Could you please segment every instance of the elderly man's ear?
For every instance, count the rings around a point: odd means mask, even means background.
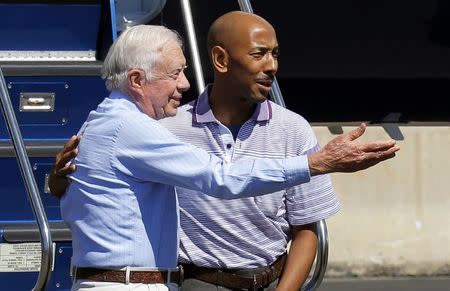
[[[130,87],[134,89],[141,89],[142,85],[142,82],[145,77],[143,74],[142,70],[136,69],[131,69],[133,70],[129,70],[127,76],[128,82]]]
[[[228,53],[225,49],[220,46],[214,46],[211,50],[211,54],[212,64],[217,71],[221,73],[225,73],[228,71],[228,67],[229,57]]]
[[[143,70],[137,69],[132,69],[128,71],[127,76],[127,84],[126,88],[123,88],[124,92],[133,98],[137,98],[138,96],[142,97],[144,93],[143,90],[143,83],[145,79],[145,74],[144,76]]]

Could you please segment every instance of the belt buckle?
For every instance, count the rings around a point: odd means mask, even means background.
[[[130,275],[131,271],[129,266],[127,266],[125,270],[125,280],[124,284],[127,285],[131,284],[130,283]]]

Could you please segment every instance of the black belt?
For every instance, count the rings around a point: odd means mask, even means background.
[[[238,274],[240,270],[232,269],[222,269],[202,267],[196,266],[192,264],[183,264],[184,276],[185,279],[193,278],[205,282],[219,286],[221,286],[232,289],[255,290],[269,286],[270,284],[281,276],[285,262],[287,258],[287,254],[285,253],[276,260],[273,264],[250,276]],[[245,270],[251,270],[250,268]]]

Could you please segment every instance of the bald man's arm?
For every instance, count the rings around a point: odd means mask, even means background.
[[[66,143],[61,151],[56,155],[50,174],[48,183],[51,194],[58,198],[62,197],[70,183],[70,179],[66,176],[72,173],[76,170],[76,165],[68,163],[77,156],[78,152],[77,148],[81,138],[80,136],[72,136],[70,140]]]
[[[306,280],[310,271],[315,258],[317,247],[317,243],[318,241],[317,236],[314,230],[314,224],[306,224],[308,225],[292,226],[292,239],[287,260],[280,281],[276,290],[279,291],[295,290],[295,291],[299,290]]]

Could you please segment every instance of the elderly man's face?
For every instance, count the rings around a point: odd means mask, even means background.
[[[163,54],[164,59],[161,65],[154,73],[156,79],[146,83],[144,91],[145,97],[150,99],[156,119],[160,119],[166,117],[175,116],[177,112],[177,108],[180,104],[183,92],[189,89],[190,85],[184,73],[184,70],[186,66],[186,60],[182,50],[178,44],[174,43],[168,45]]]
[[[242,33],[242,37],[238,43],[233,47],[229,48],[230,62],[229,73],[232,77],[242,98],[248,99],[252,102],[260,103],[265,101],[271,89],[271,85],[278,68],[278,45],[274,29],[269,25],[258,24],[254,25]]]

